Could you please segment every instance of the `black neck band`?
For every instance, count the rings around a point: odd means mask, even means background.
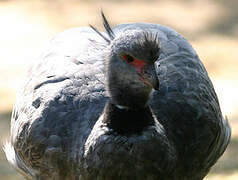
[[[110,102],[108,102],[105,108],[104,113],[104,117],[103,122],[107,124],[109,128],[113,129],[116,132],[123,135],[127,135],[138,134],[140,133],[149,126],[154,124],[154,119],[152,115],[151,109],[147,106],[145,108],[133,109],[121,109],[119,108],[115,105]]]

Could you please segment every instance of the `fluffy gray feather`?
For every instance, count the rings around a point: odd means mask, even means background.
[[[136,23],[119,25],[108,31],[109,35],[102,32],[100,36],[93,30],[89,28],[76,28],[63,32],[51,40],[49,45],[29,71],[26,82],[18,96],[12,115],[11,126],[11,142],[4,148],[8,159],[22,174],[31,179],[150,179],[173,180],[202,180],[225,150],[230,140],[231,131],[227,121],[223,117],[221,113],[218,100],[212,84],[204,67],[198,56],[190,44],[179,34],[170,28],[157,24]],[[116,50],[134,54],[143,60],[154,56],[156,77],[159,81],[159,90],[153,92],[147,97],[149,105],[153,113],[154,123],[139,134],[134,134],[129,136],[121,135],[109,128],[103,120],[105,104],[113,97],[109,93],[120,86],[117,84],[110,89],[107,84],[113,83],[109,77],[110,58],[119,53]],[[134,75],[128,76],[127,71],[133,70],[121,64],[118,65],[118,71],[114,70],[111,74],[121,75],[118,81],[124,87],[126,81],[130,82],[138,77]],[[145,86],[136,84],[139,80],[135,80],[136,88],[140,90]],[[115,99],[115,102],[126,102]],[[111,27],[106,23],[106,28]],[[146,32],[150,36],[145,36]],[[121,105],[131,105],[131,103]],[[114,64],[112,68],[116,69]]]

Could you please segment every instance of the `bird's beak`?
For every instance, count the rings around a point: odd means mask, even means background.
[[[145,65],[145,66],[142,71],[142,80],[146,85],[150,86],[155,90],[159,90],[159,81],[158,76],[156,72],[156,69],[154,64],[149,64]]]

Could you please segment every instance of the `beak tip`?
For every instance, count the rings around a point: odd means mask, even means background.
[[[158,91],[159,89],[159,87],[154,87],[153,86],[154,90]]]

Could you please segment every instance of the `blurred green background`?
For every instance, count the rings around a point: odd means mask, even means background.
[[[206,178],[208,180],[238,180],[238,158],[237,154],[238,144],[238,125],[237,121],[238,115],[238,29],[238,0],[232,0],[141,0],[137,1],[133,0],[64,0],[0,0],[0,20],[1,24],[0,29],[0,141],[4,143],[8,139],[9,133],[11,112],[17,90],[19,90],[28,67],[39,53],[45,42],[54,35],[66,29],[91,24],[102,29],[100,14],[102,8],[112,25],[130,22],[143,22],[158,23],[172,27],[188,39],[198,53],[201,59],[205,65],[212,80],[220,101],[221,107],[224,115],[228,116],[233,132],[231,143],[223,156],[214,167]],[[18,180],[23,179],[21,175],[17,174],[8,164],[1,149],[0,151],[0,179],[6,180],[11,179]]]

